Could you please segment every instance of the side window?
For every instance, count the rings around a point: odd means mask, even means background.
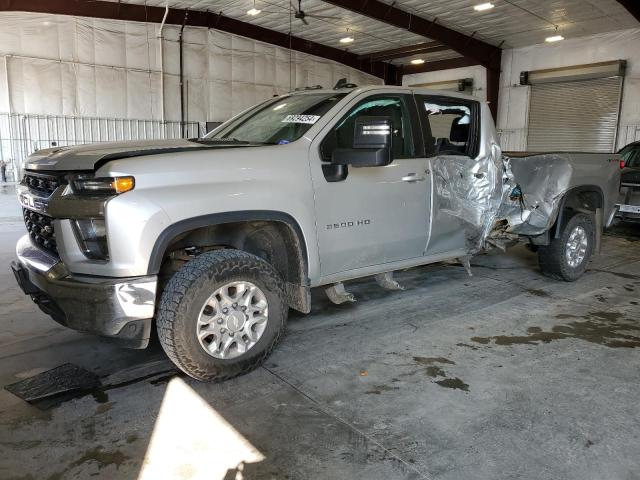
[[[640,147],[632,147],[626,152],[622,153],[622,160],[624,160],[626,166],[636,166],[640,165]]]
[[[338,122],[324,140],[321,146],[321,156],[324,161],[330,161],[332,151],[336,148],[353,148],[355,122],[357,118],[365,116],[380,116],[389,117],[392,122],[392,147],[394,159],[411,158],[415,156],[415,149],[409,108],[407,102],[412,97],[403,95],[391,96],[378,95],[366,99],[358,104]]]
[[[419,100],[419,108],[424,108],[423,112],[428,122],[433,140],[433,145],[431,149],[436,155],[456,155],[475,156],[476,133],[476,118],[477,104],[474,102],[458,101],[452,98],[446,99],[423,97]]]

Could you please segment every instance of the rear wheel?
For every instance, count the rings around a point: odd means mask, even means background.
[[[572,216],[564,228],[559,238],[553,238],[549,246],[540,246],[538,252],[539,265],[543,274],[553,278],[568,281],[575,281],[585,272],[589,261],[593,253],[595,242],[595,229],[592,216],[582,213],[577,213]]]
[[[272,266],[260,258],[242,251],[230,250],[219,250],[203,254],[185,264],[171,279],[163,292],[157,319],[157,327],[160,341],[169,358],[182,370],[193,378],[206,381],[221,381],[247,372],[260,365],[272,350],[284,330],[288,309],[285,299],[283,280]]]

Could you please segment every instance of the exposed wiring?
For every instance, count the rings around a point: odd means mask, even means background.
[[[514,3],[510,0],[503,0],[504,2],[525,12],[551,25],[557,30],[559,27],[559,25],[548,19],[530,10],[515,3]]]

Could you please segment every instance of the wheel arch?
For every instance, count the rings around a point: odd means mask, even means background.
[[[595,215],[604,208],[604,194],[601,188],[596,185],[581,185],[568,190],[563,196],[559,205],[556,220],[553,229],[553,238],[559,238],[566,224],[570,218],[569,212],[573,211],[590,212]],[[596,235],[599,236],[601,228],[597,228]]]
[[[287,295],[290,307],[305,313],[310,312],[309,261],[305,237],[299,224],[292,216],[284,212],[267,210],[251,210],[219,213],[193,217],[176,222],[163,230],[154,243],[148,266],[148,275],[159,274],[170,253],[176,248],[183,248],[188,245],[209,246],[242,250],[260,257],[272,264],[281,275],[287,287]]]

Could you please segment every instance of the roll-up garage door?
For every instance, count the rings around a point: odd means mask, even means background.
[[[586,80],[540,84],[531,86],[528,138],[527,150],[531,152],[556,151],[608,152],[614,151],[622,83],[622,76]]]

